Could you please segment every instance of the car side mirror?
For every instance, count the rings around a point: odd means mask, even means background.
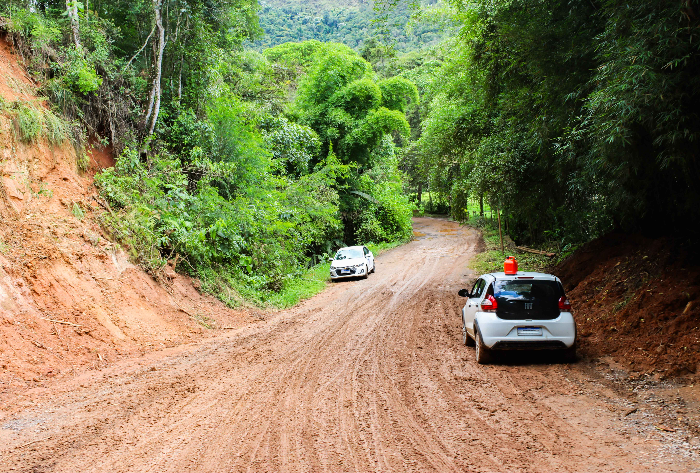
[[[466,289],[461,289],[460,291],[459,289],[458,295],[462,297],[469,297],[470,295],[469,291]]]

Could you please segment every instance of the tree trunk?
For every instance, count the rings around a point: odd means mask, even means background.
[[[75,45],[78,50],[81,46],[80,42],[79,23],[79,19],[77,5],[77,0],[66,0],[66,9],[67,15],[70,21],[71,28],[73,40]]]
[[[502,253],[504,253],[504,246],[502,230],[501,223],[500,211],[498,207],[497,206],[496,210],[498,218],[498,222],[499,234],[501,249]]]
[[[155,72],[150,95],[148,109],[145,120],[148,127],[148,136],[152,135],[158,118],[161,98],[161,83],[163,55],[165,47],[165,31],[162,20],[162,0],[153,0],[156,27],[158,35],[156,55]]]
[[[422,199],[422,183],[419,183],[418,186],[417,193],[417,197],[418,205],[421,205]]]
[[[483,217],[484,215],[484,210],[483,193],[479,198],[480,212],[480,216]]]

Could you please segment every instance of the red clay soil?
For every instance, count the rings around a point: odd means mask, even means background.
[[[700,376],[700,266],[690,247],[672,238],[650,239],[641,236],[613,233],[589,243],[551,270],[561,278],[574,308],[578,326],[581,353],[591,357],[611,356],[628,370],[632,378],[652,374],[656,379],[683,378],[691,380]]]
[[[95,173],[114,162],[108,150],[92,146],[88,151],[89,171],[78,173],[75,148],[67,139],[61,146],[52,146],[43,138],[34,143],[24,143],[17,138],[12,105],[15,101],[39,109],[48,105],[36,95],[36,87],[9,46],[0,39],[0,96],[5,104],[0,116],[0,395],[40,385],[49,378],[76,373],[81,369],[102,368],[122,357],[198,340],[205,336],[222,333],[218,329],[240,326],[255,320],[244,312],[231,310],[213,298],[199,294],[190,279],[177,274],[168,267],[163,270],[163,285],[130,263],[126,252],[107,238],[97,220],[105,210],[92,181]]]

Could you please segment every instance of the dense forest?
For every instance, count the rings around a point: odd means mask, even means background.
[[[234,305],[245,300],[261,303],[295,285],[313,265],[344,244],[401,242],[411,238],[411,214],[424,208],[424,198],[459,220],[469,219],[469,202],[481,202],[498,210],[510,235],[520,243],[580,244],[613,229],[689,233],[700,211],[698,181],[700,9],[696,0],[574,2],[561,0],[448,2],[306,3],[242,0],[60,1],[8,0],[0,8],[0,27],[21,53],[54,110],[41,114],[35,103],[0,104],[0,111],[12,114],[23,137],[31,142],[42,127],[55,143],[69,138],[79,151],[90,145],[112,147],[117,163],[94,180],[110,207],[102,223],[140,265],[156,276],[167,261],[204,282],[202,287]]]
[[[511,236],[521,242],[556,241],[563,245],[586,241],[614,229],[659,234],[671,233],[697,237],[692,222],[700,216],[699,168],[700,108],[700,9],[697,0],[627,1],[612,0],[581,2],[559,0],[475,2],[451,0],[437,12],[462,25],[459,32],[398,73],[415,81],[421,92],[420,135],[406,155],[402,168],[411,173],[414,190],[427,187],[441,195],[455,218],[464,219],[468,198],[483,198],[502,211]],[[385,2],[387,12],[396,2]]]
[[[259,49],[278,45],[283,43],[310,40],[341,43],[357,50],[361,49],[368,41],[377,41],[399,52],[406,52],[438,44],[445,37],[445,31],[438,22],[411,22],[413,14],[417,11],[414,4],[397,4],[389,13],[375,8],[372,1],[346,2],[319,0],[312,2],[296,0],[288,1],[268,0],[260,2],[261,7],[259,11],[260,25],[265,34],[254,42],[253,46]],[[422,3],[426,6],[434,4],[436,0],[429,0]]]

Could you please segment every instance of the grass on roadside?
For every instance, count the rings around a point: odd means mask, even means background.
[[[249,286],[244,285],[234,277],[223,272],[205,271],[200,272],[198,276],[202,284],[202,290],[215,296],[231,307],[245,305],[283,309],[291,307],[306,299],[310,298],[322,291],[330,281],[330,262],[323,262],[309,268],[301,274],[287,281],[279,292],[271,291],[257,291]],[[406,243],[404,240],[395,242],[374,244],[370,242],[366,245],[376,257],[383,252]]]
[[[330,281],[330,262],[326,262],[314,266],[310,268],[301,276],[287,283],[283,289],[278,293],[273,293],[266,301],[267,305],[277,308],[284,309],[295,305],[301,301],[312,297],[322,291]],[[399,241],[387,243],[369,243],[366,245],[375,257],[388,250],[399,246],[405,243],[405,241]]]
[[[271,293],[269,298],[265,301],[267,305],[276,308],[282,309],[294,306],[301,301],[312,297],[323,290],[329,280],[330,262],[326,262],[313,266],[300,276],[288,282],[280,292]]]

